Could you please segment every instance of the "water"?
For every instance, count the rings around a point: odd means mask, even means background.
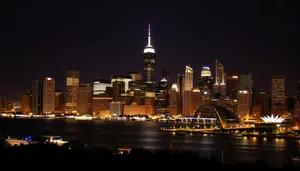
[[[119,147],[141,147],[153,149],[169,148],[176,149],[181,149],[197,151],[204,156],[221,158],[221,151],[223,148],[224,162],[229,163],[235,163],[239,161],[248,161],[253,162],[259,160],[265,160],[270,166],[281,167],[287,160],[291,152],[300,151],[300,141],[296,140],[249,138],[233,139],[228,136],[214,135],[188,134],[176,134],[159,132],[160,127],[169,125],[171,123],[151,122],[117,121],[94,120],[90,121],[83,121],[56,119],[1,119],[1,136],[19,136],[49,134],[54,135],[60,135],[67,140],[79,140],[93,146],[118,148]]]

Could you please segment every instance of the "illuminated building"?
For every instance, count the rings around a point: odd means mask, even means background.
[[[281,114],[285,111],[285,107],[286,91],[285,77],[283,76],[273,76],[271,79],[271,90],[272,108],[272,113],[277,114],[275,115]]]
[[[156,91],[155,106],[155,113],[158,114],[166,114],[168,113],[169,99],[169,87],[167,78],[169,78],[169,76],[167,72],[165,71],[163,71],[161,76],[162,76]]]
[[[169,114],[171,115],[175,115],[179,114],[179,102],[180,104],[179,95],[178,88],[176,83],[175,83],[173,84],[172,84],[170,92],[169,110]]]
[[[177,87],[179,95],[178,111],[179,113],[177,114],[181,114],[183,113],[182,109],[183,111],[183,99],[184,83],[184,74],[178,74],[177,79]]]
[[[182,100],[183,106],[182,114],[186,116],[191,115],[192,115],[192,96],[193,80],[193,69],[191,67],[187,66],[186,66],[184,78],[183,96],[183,102]]]
[[[100,113],[109,109],[109,103],[113,100],[112,97],[99,97],[95,96],[93,97],[92,108],[93,112],[93,116],[96,116],[102,114]]]
[[[199,88],[194,88],[192,91],[192,100],[191,98],[192,106],[192,110],[190,110],[194,113],[196,110],[197,109],[202,105],[203,101],[202,102],[201,91],[200,92]]]
[[[105,94],[106,92],[106,87],[111,87],[111,82],[109,80],[105,80],[97,79],[98,80],[94,80],[93,85],[93,95],[97,96],[98,95]]]
[[[146,90],[146,86],[145,82],[140,80],[135,80],[137,81],[133,81],[129,82],[129,87],[131,94],[133,91],[134,101],[135,102],[139,105],[144,104]]]
[[[215,75],[216,73],[214,88],[214,95],[217,96],[224,97],[226,95],[226,91],[225,76],[224,67],[217,59],[215,62]]]
[[[239,117],[235,115],[235,113],[222,106],[218,105],[203,105],[205,106],[201,106],[195,111],[194,116],[195,117],[199,118],[199,123],[193,123],[196,124],[215,125],[220,128],[232,127],[236,127],[245,126],[245,125]],[[214,119],[215,119],[215,121],[211,120]]]
[[[82,84],[78,87],[77,94],[77,113],[82,114],[92,114],[93,91],[93,87],[89,84]]]
[[[282,117],[277,115],[277,116],[274,117],[273,113],[271,116],[268,115],[260,118],[266,123],[281,123],[284,121],[284,117],[283,119]]]
[[[129,82],[133,81],[132,80],[132,77],[129,75],[118,75],[114,76],[111,80],[111,84],[113,88],[113,92],[114,96],[119,96],[123,93],[127,93],[127,92],[129,89]]]
[[[211,75],[211,72],[209,67],[202,67],[201,75],[200,76],[198,81],[198,85],[199,89],[201,92],[202,96],[209,97],[210,97],[213,83],[213,79]]]
[[[239,90],[237,96],[237,114],[240,118],[244,118],[250,115],[250,109],[251,105],[249,104],[251,103],[250,99],[250,95],[249,91],[245,90]]]
[[[268,110],[268,94],[267,96],[266,92],[260,91],[253,93],[253,97],[252,112],[252,116],[255,117],[260,117],[265,115],[269,113]]]
[[[297,85],[297,98],[300,98],[300,80]]]
[[[0,111],[4,111],[8,110],[8,102],[7,98],[2,96],[1,98],[0,96]]]
[[[32,104],[32,95],[30,94],[23,94],[22,96],[22,100],[21,104],[22,103],[21,105],[22,109],[22,113],[24,114],[28,114],[32,112],[32,106],[31,108]]]
[[[233,76],[226,76],[226,95],[232,100],[237,99],[237,92],[239,84],[239,76],[235,75]]]
[[[65,109],[64,108],[64,95],[62,91],[56,91],[55,94],[55,113],[64,113]]]
[[[43,113],[45,114],[49,114],[54,113],[55,109],[55,82],[53,78],[48,77],[44,79],[43,86]]]
[[[127,73],[131,76],[132,80],[133,81],[140,81],[142,77],[141,77],[140,73],[136,72],[129,72],[131,73]]]
[[[275,104],[284,104],[285,102],[286,91],[285,88],[285,77],[283,76],[274,76],[270,79],[272,79],[271,87],[272,95],[271,93],[272,97],[272,102],[273,106]]]
[[[150,25],[149,23],[148,32],[148,43],[144,50],[143,57],[143,79],[146,84],[147,90],[149,92],[155,92],[156,88],[155,83],[156,78],[155,75],[155,70],[156,56],[155,51],[151,43],[151,36]]]
[[[145,104],[143,105],[138,105],[138,104],[134,102],[130,105],[125,105],[124,108],[124,114],[127,115],[153,115],[154,113],[154,104],[145,102]]]
[[[125,103],[124,102],[116,101],[112,101],[114,102],[110,102],[109,105],[109,110],[111,115],[115,115],[120,116],[124,115],[124,107]]]
[[[42,114],[43,110],[42,111],[43,105],[43,81],[41,80],[37,80],[32,82],[32,113],[35,114]]]
[[[65,105],[65,109],[66,113],[76,113],[77,99],[77,90],[79,86],[79,72],[77,71],[67,71],[66,74],[66,86],[65,101],[66,101]]]

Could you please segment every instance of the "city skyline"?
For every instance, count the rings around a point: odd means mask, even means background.
[[[298,27],[294,13],[299,13],[291,8],[292,4],[275,2],[266,8],[265,4],[259,3],[256,13],[251,10],[254,4],[237,3],[234,9],[230,3],[215,5],[209,3],[185,5],[172,4],[173,9],[163,7],[165,2],[159,4],[153,3],[146,7],[141,3],[125,9],[119,7],[107,8],[108,4],[102,7],[98,4],[88,4],[84,3],[82,7],[75,3],[72,7],[66,9],[66,13],[59,18],[65,11],[64,7],[55,7],[57,13],[53,16],[50,10],[52,6],[41,1],[41,7],[25,4],[21,9],[19,4],[11,5],[3,10],[6,15],[1,31],[6,33],[0,41],[2,45],[0,54],[7,63],[1,67],[0,71],[7,74],[3,74],[3,82],[0,87],[0,96],[6,96],[10,99],[16,100],[20,98],[23,93],[28,93],[32,81],[50,77],[55,79],[57,88],[64,90],[65,71],[70,70],[80,71],[81,77],[81,83],[90,83],[97,78],[97,74],[104,79],[108,79],[114,75],[143,70],[141,59],[144,48],[147,44],[147,25],[151,24],[153,42],[156,52],[156,76],[160,75],[162,69],[170,71],[171,83],[175,82],[175,78],[178,73],[184,73],[184,66],[189,63],[194,70],[194,82],[199,77],[203,65],[214,69],[214,62],[217,58],[225,67],[225,71],[228,75],[252,73],[259,89],[269,91],[271,86],[271,76],[285,75],[287,83],[287,91],[296,96],[297,83],[300,78],[297,72],[297,61],[299,41],[299,35],[296,31]],[[159,13],[159,15],[152,15],[145,12],[149,10]],[[105,19],[103,13],[111,10],[109,17]],[[32,17],[36,15],[31,10],[39,13],[39,17]],[[182,12],[176,12],[174,9],[182,9]],[[265,16],[265,11],[271,15]],[[16,23],[10,21],[15,19]],[[281,9],[281,13],[276,10]]]

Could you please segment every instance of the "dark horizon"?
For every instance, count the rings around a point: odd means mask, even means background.
[[[223,64],[227,75],[252,73],[258,89],[270,92],[271,76],[285,75],[287,84],[287,92],[296,96],[297,84],[300,79],[298,72],[298,63],[300,39],[297,5],[294,1],[272,1],[272,3],[257,1],[246,2],[242,1],[226,2],[220,0],[216,2],[192,2],[188,3],[152,1],[143,1],[132,4],[123,1],[105,2],[93,2],[79,1],[70,3],[38,1],[14,3],[10,1],[1,2],[1,41],[0,54],[3,60],[0,69],[2,73],[2,83],[0,87],[0,96],[6,96],[12,100],[20,100],[22,93],[29,93],[32,80],[39,80],[49,76],[54,78],[56,82],[56,89],[64,90],[64,78],[66,70],[79,70],[81,83],[91,83],[99,75],[101,79],[108,79],[113,75],[142,71],[142,54],[147,42],[147,25],[151,23],[152,41],[157,54],[156,65],[156,76],[159,77],[161,70],[169,70],[172,83],[177,73],[183,73],[185,65],[190,64],[194,71],[195,78],[199,77],[202,66],[209,66],[214,72],[214,62],[216,58]]]

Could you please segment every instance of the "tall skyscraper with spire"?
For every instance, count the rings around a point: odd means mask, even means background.
[[[148,26],[148,43],[144,50],[143,57],[143,79],[146,85],[147,90],[145,91],[149,92],[153,92],[155,94],[156,87],[155,84],[156,77],[155,76],[155,70],[156,56],[155,51],[151,43],[151,38],[150,23]]]

